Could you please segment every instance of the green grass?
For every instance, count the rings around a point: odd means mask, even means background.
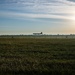
[[[22,75],[49,75],[47,74],[52,75],[75,75],[75,39],[57,39],[41,38],[0,38],[0,75],[14,75],[12,74],[17,75],[15,74]]]

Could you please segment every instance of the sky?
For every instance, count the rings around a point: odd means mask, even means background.
[[[19,34],[32,34],[38,32],[43,32],[45,34],[75,34],[75,0],[0,0],[0,35],[4,35]]]

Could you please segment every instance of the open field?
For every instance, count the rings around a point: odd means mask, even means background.
[[[62,35],[56,34],[58,35],[0,35],[0,38],[75,38],[75,35],[74,34],[66,35]]]
[[[47,38],[0,38],[0,75],[14,75],[12,74],[17,75],[15,74],[22,75],[49,75],[47,74],[52,75],[75,75],[75,39],[71,39],[67,38],[69,39],[63,38],[64,39],[60,38],[59,39],[55,38],[57,39],[53,38],[55,39]]]

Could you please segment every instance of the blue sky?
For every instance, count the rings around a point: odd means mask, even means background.
[[[2,35],[7,34],[31,34],[35,32],[41,32],[41,31],[46,34],[75,34],[75,0],[0,0],[0,33],[1,35],[4,34]]]

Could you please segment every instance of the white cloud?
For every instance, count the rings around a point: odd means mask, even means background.
[[[0,12],[0,16],[3,16],[15,18],[17,17],[18,18],[49,18],[64,19],[68,19],[68,16],[64,16],[67,14],[71,15],[75,13],[75,2],[74,2],[67,0],[4,0],[6,1],[1,0],[0,3],[2,3],[0,6],[0,8],[2,8],[10,11],[6,12],[8,11],[4,11]],[[15,12],[12,12],[13,11]],[[53,15],[54,14],[56,15]]]
[[[70,18],[70,16],[58,15],[46,14],[33,14],[21,13],[8,12],[4,13],[5,12],[0,12],[0,16],[9,17],[22,19],[41,19],[39,18],[43,19],[41,18],[50,19],[48,18],[57,19],[64,19],[69,20]]]

